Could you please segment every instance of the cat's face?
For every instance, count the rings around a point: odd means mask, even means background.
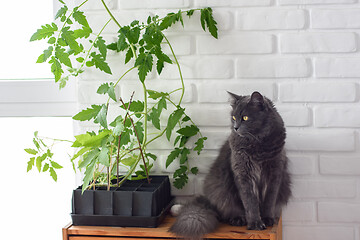
[[[250,96],[239,96],[233,93],[229,93],[231,97],[231,102],[232,110],[231,115],[232,131],[242,137],[257,138],[261,135],[263,135],[265,130],[270,128],[272,117],[273,119],[273,114],[271,114],[271,106],[273,105],[268,103],[269,100],[265,99],[259,92],[255,92]]]

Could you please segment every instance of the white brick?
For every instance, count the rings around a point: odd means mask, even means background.
[[[306,107],[298,107],[294,106],[290,107],[290,106],[285,107],[283,106],[277,106],[277,109],[280,114],[284,120],[285,126],[298,127],[302,127],[309,126],[310,122],[310,109]]]
[[[227,139],[230,134],[230,128],[223,128],[223,130],[215,130],[204,128],[201,129],[203,136],[207,137],[207,139],[205,143],[205,147],[204,148],[208,150],[219,150]]]
[[[316,107],[314,111],[315,126],[318,127],[360,127],[360,107],[346,107],[348,106],[337,107],[333,106],[335,107]]]
[[[357,50],[356,37],[355,33],[295,33],[297,34],[292,33],[290,34],[280,34],[280,46],[281,52],[286,53],[333,53],[350,52],[354,52]]]
[[[203,54],[259,54],[263,53],[264,54],[273,52],[273,36],[269,34],[259,33],[243,33],[239,34],[225,35],[221,34],[218,39],[208,36],[197,36],[197,45],[198,53]]]
[[[239,7],[258,6],[267,6],[271,5],[271,0],[254,0],[250,1],[246,0],[196,0],[195,5],[195,6],[200,7],[206,7],[210,6],[213,7],[232,6]]]
[[[337,29],[356,28],[360,28],[360,9],[312,9],[310,15],[311,27],[315,29]]]
[[[168,35],[167,37],[170,43],[171,44],[176,56],[186,55],[190,55],[192,52],[192,38],[191,36],[177,35]],[[163,44],[165,45],[162,45],[164,53],[168,54],[173,59],[171,51],[168,45],[167,44]]]
[[[319,226],[285,226],[283,231],[283,235],[284,235],[283,239],[300,240],[340,240],[338,239],[354,240],[355,238],[354,227],[331,226],[327,227]]]
[[[239,95],[251,95],[255,90],[272,100],[274,99],[274,84],[272,83],[260,81],[255,83],[254,82],[230,81],[221,81],[207,80],[206,82],[198,84],[198,99],[200,103],[223,103],[228,102],[229,98],[229,94],[226,92],[229,91]]]
[[[315,212],[315,208],[314,203],[310,202],[298,202],[290,201],[283,210],[282,217],[284,222],[291,222],[295,221],[300,222],[307,222],[312,221],[314,220]]]
[[[189,0],[173,0],[169,1],[165,0],[130,0],[132,1],[124,0],[120,0],[120,8],[123,9],[134,9],[155,8],[182,8],[189,7]]]
[[[320,180],[316,179],[310,180],[301,180],[297,179],[293,181],[293,196],[296,198],[352,198],[356,196],[356,181],[350,180]]]
[[[354,83],[336,82],[285,82],[280,84],[279,91],[280,89],[280,100],[283,102],[352,102],[356,100],[356,86]]]
[[[360,175],[360,158],[359,156],[353,157],[347,157],[343,156],[339,155],[341,156],[320,156],[320,173],[322,174],[339,175]]]
[[[186,57],[179,59],[180,66],[183,73],[183,77],[188,79],[191,78],[200,79],[204,78],[206,79],[211,78],[218,79],[231,78],[234,74],[234,64],[232,60],[228,58],[204,57],[199,59],[185,58]],[[161,78],[166,79],[179,79],[179,75],[177,65],[175,64],[165,66],[161,75]]]
[[[308,60],[304,58],[300,57],[245,57],[238,58],[237,65],[237,78],[276,78],[299,77],[308,77],[310,74],[310,64]]]
[[[354,3],[358,0],[279,0],[280,5],[294,5],[305,4],[303,5],[310,4],[308,5],[317,4],[343,4]]]
[[[321,78],[347,78],[360,77],[360,58],[348,58],[337,57],[333,58],[319,58],[315,59],[315,71],[316,77]]]
[[[187,113],[198,126],[230,126],[230,113],[231,109],[230,105],[200,105],[196,106],[193,106],[189,108],[187,108]]]
[[[262,8],[264,9],[253,9],[242,9],[237,12],[237,18],[236,22],[237,26],[237,29],[244,30],[260,30],[297,29],[303,29],[306,25],[306,13],[304,10],[290,9]]]
[[[351,151],[355,150],[355,136],[353,131],[341,130],[298,130],[288,129],[287,134],[286,149],[296,151]]]
[[[302,155],[298,154],[288,153],[287,155],[289,159],[289,169],[291,173],[291,174],[304,176],[305,175],[313,175],[315,172],[315,167],[317,163],[317,158],[316,156]]]
[[[319,202],[318,207],[319,222],[343,222],[352,223],[357,222],[355,223],[360,223],[360,204],[358,203],[333,202]]]

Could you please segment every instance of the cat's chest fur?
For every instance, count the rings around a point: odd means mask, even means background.
[[[268,179],[266,168],[266,161],[261,161],[261,159],[257,159],[253,156],[248,154],[245,150],[240,150],[236,151],[232,151],[231,158],[231,166],[234,176],[241,185],[250,185],[253,192],[259,200],[265,197],[267,189]]]

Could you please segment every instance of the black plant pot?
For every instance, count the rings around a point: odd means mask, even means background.
[[[172,200],[170,184],[168,176],[150,176],[151,181],[150,185],[146,180],[129,181],[125,182],[120,188],[111,188],[109,192],[104,188],[97,188],[94,190],[85,190],[83,194],[81,192],[81,186],[73,191],[72,206],[72,217],[73,225],[109,226],[136,227],[156,227],[161,223],[172,204]]]

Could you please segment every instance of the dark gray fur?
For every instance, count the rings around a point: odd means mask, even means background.
[[[170,231],[178,235],[193,239],[201,238],[205,234],[215,230],[219,221],[239,226],[246,225],[248,229],[261,230],[273,225],[278,219],[282,208],[288,201],[291,195],[290,178],[287,168],[288,162],[284,149],[286,134],[283,121],[271,101],[256,91],[250,96],[240,96],[230,93],[232,110],[231,114],[231,134],[220,150],[219,154],[206,177],[204,183],[204,195],[183,206],[177,219]],[[247,121],[242,120],[244,116],[248,117]],[[232,116],[236,117],[234,121]]]

